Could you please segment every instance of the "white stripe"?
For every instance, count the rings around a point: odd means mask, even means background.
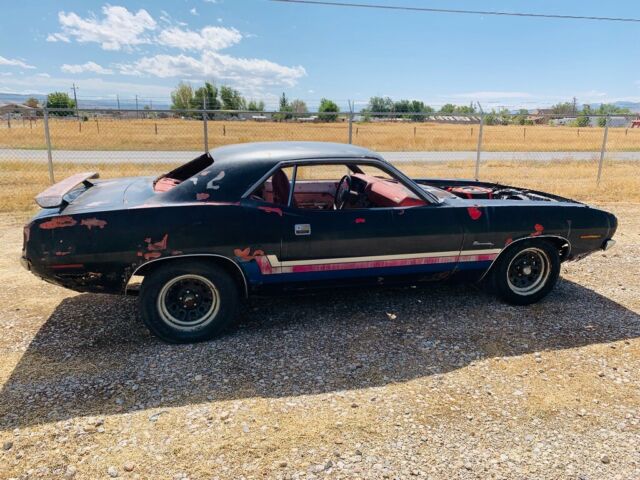
[[[389,260],[415,259],[418,258],[432,258],[454,256],[459,256],[495,254],[500,253],[502,249],[484,249],[482,250],[474,250],[452,251],[405,254],[373,256],[351,257],[317,259],[290,261],[282,261],[281,263],[276,255],[266,255],[272,267],[283,267],[305,265],[318,265],[325,264],[348,263]]]

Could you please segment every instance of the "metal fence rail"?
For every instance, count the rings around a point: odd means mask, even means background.
[[[538,116],[480,113],[468,115],[450,115],[439,113],[385,112],[295,113],[207,110],[140,110],[82,109],[78,110],[40,109],[27,116],[8,114],[0,126],[0,210],[29,209],[32,204],[30,197],[54,181],[88,168],[97,168],[103,177],[160,173],[189,160],[200,152],[222,145],[255,141],[290,140],[328,141],[357,144],[380,152],[390,161],[410,175],[423,177],[440,176],[472,178],[522,184],[559,191],[566,190],[586,195],[600,184],[615,193],[637,181],[640,158],[640,127],[636,116],[615,115],[610,117],[593,115],[586,119],[556,115]]]

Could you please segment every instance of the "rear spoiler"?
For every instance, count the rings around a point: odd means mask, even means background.
[[[64,201],[64,196],[80,184],[84,184],[88,187],[93,185],[87,180],[97,178],[100,176],[97,172],[86,172],[73,175],[60,182],[56,183],[39,194],[35,198],[36,203],[43,208],[52,208],[61,206]]]

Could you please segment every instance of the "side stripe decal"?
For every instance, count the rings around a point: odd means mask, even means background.
[[[367,257],[356,257],[290,261],[279,261],[276,255],[259,256],[255,257],[261,273],[265,275],[292,273],[298,273],[377,268],[440,264],[466,262],[478,262],[493,261],[502,249],[486,249],[484,250],[471,250],[459,252],[438,252]]]

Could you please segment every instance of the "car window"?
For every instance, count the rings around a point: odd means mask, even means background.
[[[279,169],[270,177],[253,191],[249,198],[279,205],[284,206],[288,204],[290,190],[292,186],[293,171],[293,167],[284,167]]]
[[[301,209],[330,210],[355,209],[367,209],[422,205],[426,203],[391,175],[377,167],[372,165],[348,164],[315,164],[297,166],[292,201],[292,206]]]

